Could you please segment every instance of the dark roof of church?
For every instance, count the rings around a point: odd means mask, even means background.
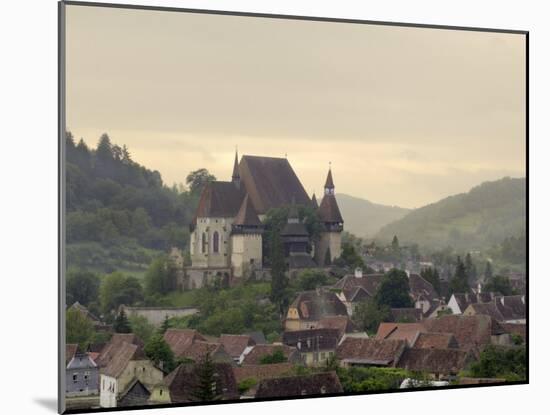
[[[240,177],[238,169],[238,155],[239,154],[235,153],[234,167],[233,168],[232,179],[236,179]]]
[[[333,188],[335,187],[333,181],[331,170],[330,168],[329,170],[326,181],[325,186],[325,188]]]
[[[322,222],[342,222],[343,224],[343,219],[338,207],[336,199],[334,195],[330,194],[325,194],[321,202],[319,209],[319,216]]]
[[[241,159],[239,166],[239,172],[241,181],[246,189],[258,214],[265,214],[269,209],[291,204],[292,198],[295,199],[296,204],[311,206],[311,200],[307,194],[298,178],[287,159],[283,158],[264,157],[244,155]]]
[[[315,193],[313,193],[311,201],[312,202],[312,206],[314,209],[318,209],[319,206],[316,198]]]
[[[247,226],[245,225],[253,226],[260,226],[261,222],[251,202],[248,194],[246,194],[242,202],[241,206],[233,223],[235,225]]]
[[[196,217],[235,217],[239,211],[244,197],[245,197],[245,192],[242,186],[238,187],[233,182],[227,182],[215,181],[207,184],[202,192],[197,209]]]

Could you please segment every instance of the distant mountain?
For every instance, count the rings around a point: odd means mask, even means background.
[[[385,225],[404,217],[411,210],[399,207],[384,205],[373,203],[367,200],[343,194],[337,194],[336,198],[343,217],[345,222],[344,226],[345,230],[350,232],[359,237],[372,237]]]
[[[496,181],[486,182],[473,188],[469,192],[448,197],[437,202],[414,210],[402,218],[385,226],[377,233],[376,238],[382,241],[389,241],[396,234],[401,244],[417,243],[421,246],[432,248],[442,248],[448,246],[458,249],[483,249],[502,242],[507,237],[524,235],[526,227],[526,178],[511,178],[507,177]]]

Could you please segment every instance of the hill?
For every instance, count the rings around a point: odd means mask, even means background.
[[[435,249],[449,246],[456,249],[468,250],[485,249],[500,243],[506,238],[513,236],[518,237],[525,234],[526,226],[526,178],[511,178],[507,177],[496,181],[486,182],[473,188],[469,192],[448,197],[437,202],[412,211],[404,217],[383,227],[376,235],[376,239],[383,241],[389,241],[396,234],[402,244],[416,243],[421,246]]]
[[[364,237],[371,238],[384,226],[403,217],[411,211],[407,209],[395,206],[390,206],[373,203],[367,200],[343,194],[336,194],[338,204],[345,221],[345,230],[354,234],[359,237]]]

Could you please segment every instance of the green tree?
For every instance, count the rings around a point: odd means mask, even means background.
[[[163,295],[167,294],[175,290],[177,285],[177,274],[178,270],[176,265],[167,255],[162,255],[153,260],[145,276],[145,290],[148,295],[158,294]]]
[[[438,295],[441,295],[441,286],[439,273],[437,269],[437,268],[428,267],[421,270],[420,274],[422,278],[431,283]]]
[[[147,357],[159,367],[160,367],[166,372],[171,372],[175,367],[175,362],[174,355],[168,344],[167,344],[162,335],[158,334],[154,334],[145,345],[144,350]]]
[[[168,317],[168,315],[166,315],[159,329],[159,333],[162,334],[164,334],[170,327],[170,320]]]
[[[393,269],[386,273],[375,296],[375,300],[379,306],[387,306],[391,308],[396,308],[413,307],[413,303],[409,293],[409,284],[407,275],[403,270]]]
[[[483,287],[483,292],[492,292],[499,293],[502,295],[507,296],[517,294],[515,290],[513,289],[509,278],[507,277],[497,275],[497,276],[492,277],[487,280]]]
[[[286,358],[282,349],[283,348],[276,348],[273,352],[272,354],[267,354],[261,357],[260,360],[260,364],[269,364],[282,363],[287,362],[287,358]]]
[[[101,308],[104,313],[108,313],[113,310],[117,309],[121,305],[131,305],[143,299],[143,295],[142,288],[137,278],[125,275],[120,272],[114,272],[104,277],[100,287],[100,302]]]
[[[392,251],[395,253],[399,253],[400,246],[399,245],[399,241],[397,237],[397,235],[394,235],[391,243]]]
[[[286,296],[286,292],[288,285],[288,278],[286,274],[286,266],[284,258],[282,243],[278,232],[274,232],[272,239],[271,254],[270,258],[271,266],[271,299],[278,307],[281,315],[285,306]]]
[[[303,291],[313,290],[316,288],[327,284],[328,280],[327,274],[324,271],[315,269],[307,269],[302,271],[298,274],[296,279],[299,289]]]
[[[340,257],[335,260],[334,264],[338,266],[352,268],[350,269],[360,268],[365,269],[365,264],[361,256],[358,254],[354,245],[350,243],[342,243],[342,251]]]
[[[130,324],[126,315],[124,308],[120,308],[119,312],[117,315],[113,324],[113,328],[116,333],[130,333],[131,329]]]
[[[353,320],[356,325],[363,330],[371,334],[376,333],[381,322],[388,321],[390,316],[390,308],[386,305],[381,306],[374,300],[360,302],[355,308],[353,314]]]
[[[196,379],[197,383],[194,391],[193,392],[193,400],[198,401],[212,401],[220,399],[220,396],[218,392],[218,387],[217,380],[215,376],[215,367],[209,352],[207,352],[197,364],[196,375]]]
[[[505,348],[493,346],[488,346],[481,352],[479,360],[471,365],[469,371],[469,375],[474,377],[489,378],[503,378],[510,381],[518,381],[526,379],[527,367],[526,347]]]
[[[128,318],[132,334],[133,332],[137,337],[142,339],[146,344],[155,332],[155,328],[145,317],[138,315],[130,315]]]
[[[186,182],[190,189],[191,194],[199,195],[206,184],[216,180],[216,178],[214,175],[210,174],[208,170],[204,168],[199,169],[191,172],[186,178]]]
[[[493,272],[492,265],[490,261],[487,261],[485,267],[484,273],[484,277],[485,281],[489,281],[493,276]]]
[[[84,314],[77,310],[73,309],[69,309],[66,314],[66,343],[77,343],[81,349],[85,350],[90,342],[92,342],[94,337],[94,329],[92,323],[88,320]]]
[[[71,304],[77,301],[86,306],[92,302],[97,301],[99,292],[100,280],[98,276],[92,272],[79,270],[80,271],[69,271],[66,282],[66,287],[67,303]]]
[[[467,280],[471,283],[476,281],[477,277],[477,270],[475,265],[472,260],[471,256],[472,255],[468,252],[465,258],[465,270],[467,278]]]
[[[468,293],[469,291],[468,277],[467,277],[465,265],[460,257],[458,255],[456,265],[455,272],[454,276],[450,280],[449,288],[450,292],[449,295],[455,293]]]

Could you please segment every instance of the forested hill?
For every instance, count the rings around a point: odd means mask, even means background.
[[[450,196],[440,201],[412,211],[403,218],[383,227],[375,237],[380,240],[389,241],[396,234],[402,244],[416,243],[422,246],[432,248],[442,248],[448,246],[458,249],[484,249],[500,243],[505,239],[511,237],[520,237],[525,234],[526,226],[526,178],[511,178],[507,177],[493,182],[486,182],[472,189],[467,193]]]
[[[343,194],[337,194],[336,198],[345,222],[345,229],[357,236],[371,238],[385,225],[397,220],[403,217],[410,212],[410,209],[373,203],[367,200]]]
[[[76,144],[71,134],[66,135],[66,204],[67,214],[66,227],[68,266],[95,268],[99,271],[109,272],[122,263],[138,271],[147,265],[158,250],[166,250],[173,246],[185,247],[188,241],[188,226],[194,212],[198,198],[197,192],[164,185],[159,172],[149,170],[133,161],[128,149],[112,143],[106,134],[102,135],[96,149],[91,149],[82,139]]]

